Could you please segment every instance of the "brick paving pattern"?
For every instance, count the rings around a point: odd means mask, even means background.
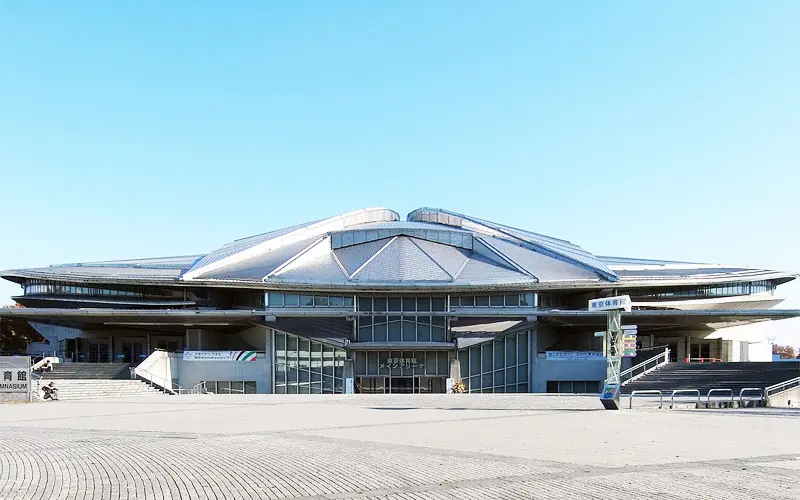
[[[0,499],[341,499],[386,500],[441,499],[592,498],[639,499],[751,498],[768,499],[798,498],[800,411],[601,411],[593,398],[557,398],[533,395],[441,396],[276,397],[272,396],[163,397],[141,402],[63,402],[0,406]],[[703,435],[706,442],[689,446]]]

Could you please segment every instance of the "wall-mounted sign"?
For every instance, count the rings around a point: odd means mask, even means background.
[[[30,365],[30,357],[26,356],[0,356],[0,393],[22,393],[27,394],[29,391]]]
[[[622,295],[622,296],[599,299],[595,299],[589,300],[588,309],[590,312],[594,311],[621,310],[631,311],[631,298],[627,295]]]
[[[381,369],[391,369],[404,368],[408,369],[413,368],[424,369],[424,363],[418,363],[417,358],[407,358],[385,357],[378,367]]]
[[[553,360],[576,361],[596,359],[604,359],[602,351],[546,351],[546,360]]]
[[[183,356],[183,361],[234,361],[249,362],[256,361],[257,356],[256,351],[184,351]]]

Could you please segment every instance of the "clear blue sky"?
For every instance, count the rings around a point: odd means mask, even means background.
[[[442,207],[568,239],[595,253],[718,262],[800,271],[798,224],[800,136],[800,1],[566,2],[367,2],[5,2],[0,5],[0,211],[3,215],[0,269],[66,262],[205,252],[236,238],[366,206],[384,205],[404,213],[420,206]],[[800,322],[784,322],[778,340],[800,346]],[[800,308],[800,286],[784,286],[788,307]],[[1,302],[18,290],[5,281],[0,286]]]

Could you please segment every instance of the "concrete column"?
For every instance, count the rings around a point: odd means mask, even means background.
[[[450,365],[449,378],[452,378],[456,382],[461,382],[462,380],[461,376],[460,361],[457,356],[450,360]]]
[[[685,336],[685,358],[690,358],[691,356],[691,343],[690,336],[686,335],[688,336]]]

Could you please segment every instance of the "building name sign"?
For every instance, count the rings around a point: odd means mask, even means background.
[[[622,310],[631,311],[631,298],[627,295],[622,295],[622,296],[599,299],[591,299],[588,304],[588,309],[590,312],[595,311]]]
[[[0,393],[22,393],[27,394],[29,390],[30,357],[4,356],[0,356]]]
[[[604,359],[602,351],[546,351],[546,360],[569,361],[577,361],[599,359]]]
[[[220,361],[251,362],[256,361],[257,356],[256,351],[184,351],[183,356],[183,361]]]
[[[387,357],[383,359],[383,362],[379,366],[380,369],[415,368],[421,369],[424,368],[424,363],[418,362],[417,358],[407,358]]]

